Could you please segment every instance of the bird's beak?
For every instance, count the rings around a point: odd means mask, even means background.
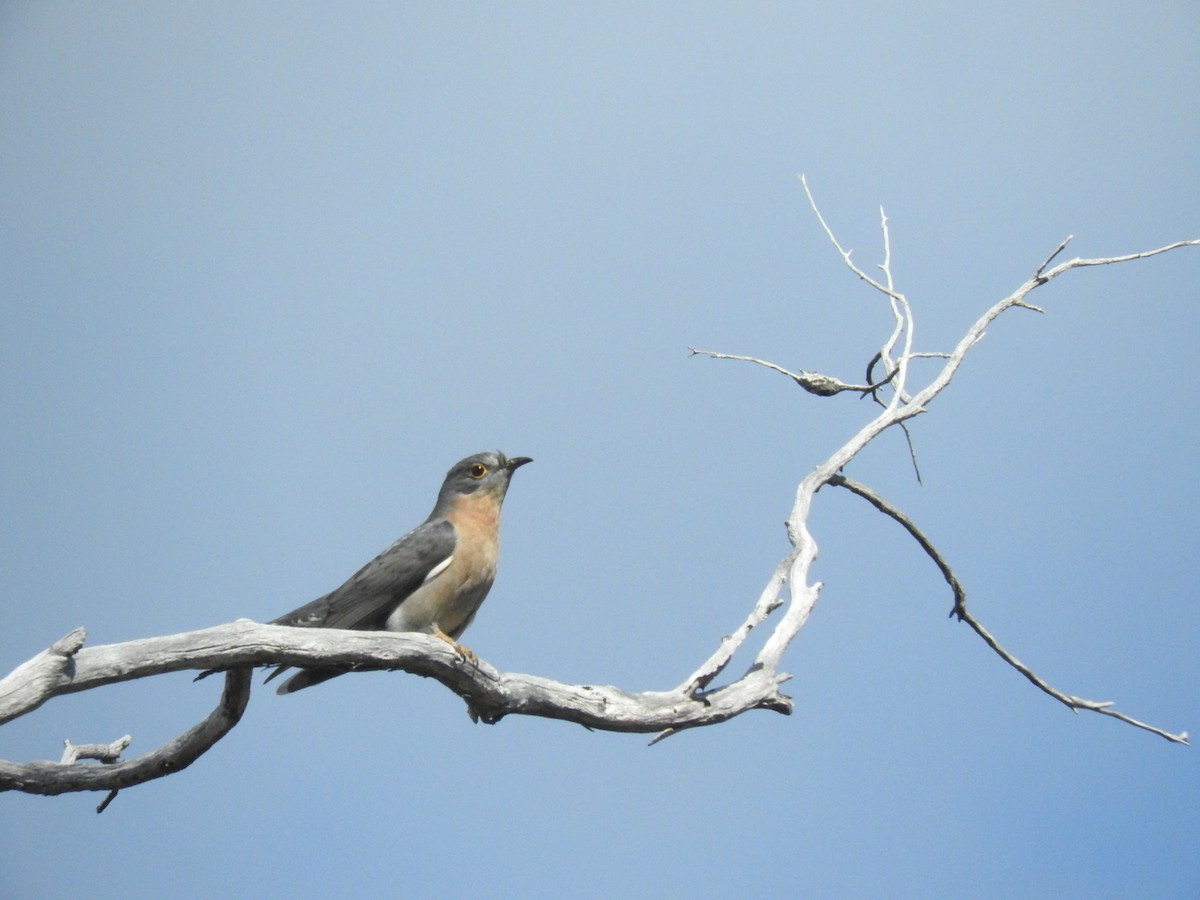
[[[533,461],[533,458],[521,456],[507,459],[505,466],[506,469],[510,474],[519,467]]]

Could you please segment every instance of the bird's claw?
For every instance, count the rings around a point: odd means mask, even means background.
[[[455,652],[459,657],[461,661],[468,662],[474,666],[478,667],[478,657],[472,650],[460,644],[450,636],[439,629],[432,631],[432,635],[446,642]]]

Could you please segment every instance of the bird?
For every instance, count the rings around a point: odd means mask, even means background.
[[[459,461],[448,471],[432,511],[426,520],[393,543],[335,590],[271,621],[272,625],[427,633],[448,642],[463,659],[476,660],[476,655],[457,641],[471,623],[493,583],[496,574],[500,511],[514,471],[533,460],[525,456],[509,457],[498,451],[477,453]],[[345,673],[343,668],[303,667],[278,686],[277,694],[290,694]],[[268,682],[290,667],[280,665],[266,678]]]

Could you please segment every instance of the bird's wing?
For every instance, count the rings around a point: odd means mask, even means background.
[[[366,565],[336,590],[276,619],[271,623],[291,626],[357,629],[382,629],[392,611],[427,580],[441,573],[455,551],[456,537],[454,526],[445,519],[427,521],[402,537]]]

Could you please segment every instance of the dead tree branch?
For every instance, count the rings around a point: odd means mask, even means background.
[[[607,731],[657,734],[656,740],[686,729],[715,724],[757,708],[790,714],[792,702],[779,688],[790,676],[780,670],[783,654],[809,618],[822,586],[809,578],[819,547],[807,524],[815,495],[827,483],[850,490],[902,526],[937,566],[954,594],[953,615],[970,626],[1001,658],[1040,689],[1070,708],[1098,712],[1178,743],[1187,743],[1187,733],[1171,733],[1114,711],[1111,703],[1092,701],[1060,692],[1005,650],[967,610],[965,591],[936,547],[907,516],[870,489],[846,477],[842,471],[876,436],[921,414],[950,383],[965,358],[996,318],[1012,307],[1038,310],[1027,299],[1032,292],[1072,269],[1141,260],[1183,247],[1200,246],[1200,240],[1182,241],[1140,253],[1093,259],[1076,258],[1051,266],[1071,240],[1064,241],[1016,290],[984,311],[950,352],[915,350],[913,309],[892,278],[889,221],[880,210],[883,256],[878,279],[859,267],[825,221],[803,176],[802,184],[815,218],[851,273],[886,298],[894,323],[868,365],[868,384],[855,384],[803,370],[795,372],[755,357],[692,349],[693,354],[752,362],[787,376],[810,394],[826,398],[848,391],[872,396],[879,404],[873,417],[806,475],[797,486],[786,525],[789,548],[777,564],[748,614],[696,670],[669,691],[632,693],[613,686],[569,684],[535,676],[499,672],[485,661],[467,662],[444,642],[421,634],[298,628],[257,624],[246,620],[199,631],[87,648],[83,629],[75,630],[0,680],[0,724],[31,712],[51,698],[129,680],[183,670],[223,670],[226,680],[220,703],[206,719],[166,745],[133,760],[119,762],[129,736],[107,745],[70,745],[61,762],[0,763],[0,789],[51,795],[82,790],[108,790],[102,809],[119,790],[184,769],[238,723],[248,703],[252,668],[265,665],[326,666],[347,670],[400,670],[435,679],[463,699],[472,718],[491,724],[510,714],[553,718]],[[744,674],[720,687],[712,688],[753,631],[780,609],[782,613]],[[912,359],[941,359],[942,365],[924,385],[910,385]],[[78,759],[99,759],[100,765],[78,765]],[[871,373],[878,364],[884,377],[876,382]]]
[[[182,770],[237,724],[248,701],[253,666],[273,664],[334,666],[348,671],[399,670],[434,678],[463,698],[473,718],[491,724],[512,713],[565,720],[599,730],[638,733],[678,730],[714,724],[755,708],[791,713],[792,701],[778,690],[784,676],[761,672],[711,692],[685,695],[677,691],[634,693],[610,686],[568,684],[530,675],[499,672],[484,661],[466,662],[444,642],[423,634],[293,628],[242,621],[197,631],[87,648],[80,628],[0,681],[0,722],[9,721],[34,710],[53,697],[174,671],[224,669],[226,687],[219,706],[202,723],[155,751],[131,761],[91,767],[43,761],[20,764],[0,760],[0,789],[50,795],[83,790],[114,791]],[[71,670],[70,676],[46,677],[46,669]],[[68,658],[61,650],[64,645],[73,649]]]
[[[817,545],[807,526],[813,497],[822,486],[839,480],[848,487],[840,471],[882,432],[926,411],[930,402],[948,386],[967,355],[998,316],[1014,306],[1040,311],[1025,299],[1033,291],[1072,269],[1144,259],[1187,246],[1200,246],[1200,240],[1181,241],[1156,249],[1122,256],[1090,259],[1076,258],[1047,269],[1071,239],[1064,241],[1022,286],[984,312],[949,353],[913,351],[913,313],[907,298],[896,290],[890,271],[890,239],[886,216],[880,213],[884,251],[883,282],[874,279],[854,263],[851,252],[842,246],[821,213],[803,175],[800,179],[815,217],[847,267],[862,281],[888,298],[896,324],[877,355],[883,363],[891,396],[882,411],[799,483],[786,525],[792,549],[780,562],[751,613],[731,636],[723,639],[716,652],[682,685],[685,689],[702,687],[723,670],[748,635],[770,612],[784,603],[780,593],[785,582],[790,586],[784,614],[755,660],[755,667],[774,672],[784,651],[806,622],[818,598],[821,584],[809,581],[809,572],[817,554]],[[1175,734],[1145,724],[1110,709],[1110,704],[1085,700],[1058,692],[1004,649],[985,628],[966,612],[964,592],[931,543],[921,535],[917,540],[940,567],[955,593],[955,614],[969,625],[1006,661],[1037,686],[1073,709],[1088,709],[1101,712],[1179,743],[1187,743],[1186,732]],[[916,358],[945,358],[942,367],[924,387],[909,391],[909,362]],[[876,507],[905,524],[885,504]],[[898,345],[903,345],[898,356],[893,356]]]
[[[995,637],[967,610],[965,590],[952,570],[933,544],[908,516],[866,486],[839,474],[829,481],[831,485],[842,487],[863,498],[878,510],[904,527],[937,567],[953,593],[954,601],[950,614],[971,627],[997,654],[1002,660],[1019,672],[1036,687],[1073,710],[1088,710],[1111,716],[1126,723],[1158,735],[1172,742],[1184,744],[1189,743],[1187,732],[1174,734],[1132,718],[1111,708],[1113,701],[1094,701],[1066,694],[1053,687],[999,644]]]

